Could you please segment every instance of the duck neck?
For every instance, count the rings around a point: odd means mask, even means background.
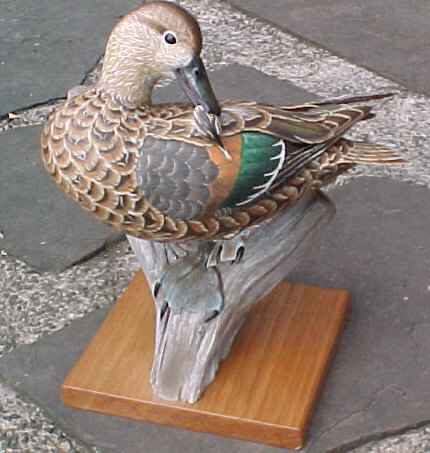
[[[153,89],[160,77],[146,74],[134,66],[126,64],[128,62],[120,62],[116,61],[113,65],[105,61],[101,73],[100,78],[97,84],[97,88],[103,92],[113,96],[122,103],[130,107],[135,107],[145,105],[151,105],[151,98]]]

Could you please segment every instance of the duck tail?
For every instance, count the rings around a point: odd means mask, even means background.
[[[369,142],[349,142],[348,144],[346,153],[342,157],[342,163],[354,163],[377,164],[396,164],[407,163],[407,161],[401,156],[387,147]]]
[[[326,100],[316,101],[311,104],[321,106],[330,105],[342,105],[360,103],[364,103],[376,100],[379,100],[394,97],[395,93],[388,92],[386,93],[379,93],[367,95],[347,96],[340,97]]]

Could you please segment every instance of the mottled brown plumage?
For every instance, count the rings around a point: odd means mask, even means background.
[[[268,219],[281,209],[289,207],[310,191],[319,188],[356,162],[401,162],[396,154],[376,145],[353,142],[340,137],[354,124],[371,116],[369,107],[355,104],[365,98],[290,106],[274,106],[248,102],[220,102],[222,113],[219,117],[203,112],[216,132],[205,133],[192,105],[182,104],[149,105],[152,87],[161,76],[186,65],[201,50],[201,36],[196,22],[179,7],[160,1],[139,8],[125,16],[114,29],[109,40],[100,80],[96,86],[68,98],[51,116],[44,127],[42,135],[42,158],[47,169],[59,186],[85,209],[105,223],[136,237],[160,241],[225,238],[231,237],[243,229]],[[178,42],[169,47],[161,40],[170,29]],[[258,174],[258,160],[262,162],[262,174]],[[270,144],[255,148],[261,142]]]

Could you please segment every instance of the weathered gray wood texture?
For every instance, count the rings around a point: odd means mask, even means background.
[[[166,244],[151,242],[129,237],[129,241],[152,288],[163,273],[169,268],[168,285],[173,285],[177,291],[166,292],[163,285],[156,299],[156,328],[155,351],[151,379],[151,383],[155,394],[165,399],[186,401],[191,403],[198,400],[205,388],[214,378],[220,361],[227,356],[235,336],[253,305],[275,287],[300,261],[334,215],[334,205],[320,191],[304,199],[297,205],[252,230],[246,242],[246,250],[241,262],[237,264],[222,263],[208,273],[206,269],[206,261],[210,248],[208,242],[199,242],[183,244]],[[190,301],[206,298],[218,298],[223,299],[223,307],[219,315],[208,321],[211,311],[193,311],[190,307]],[[166,294],[182,299],[181,304],[169,299],[169,309],[165,304]],[[188,270],[185,284],[181,284],[181,270],[185,266]],[[175,275],[180,275],[177,286],[173,283]],[[189,308],[171,308],[185,305]]]

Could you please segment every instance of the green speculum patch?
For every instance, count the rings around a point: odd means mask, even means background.
[[[229,195],[224,201],[222,207],[234,207],[258,197],[260,194],[264,193],[264,188],[276,172],[283,157],[283,145],[278,137],[274,137],[270,135],[258,132],[244,132],[240,134],[242,138],[241,159],[241,167],[236,181]]]

